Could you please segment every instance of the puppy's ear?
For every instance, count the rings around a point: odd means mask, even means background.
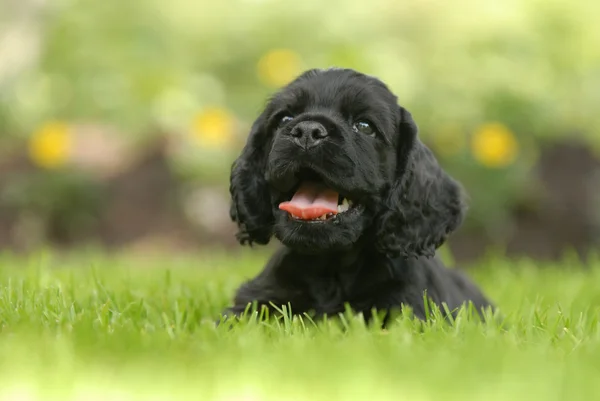
[[[426,256],[431,257],[435,254],[436,249],[444,243],[448,235],[461,224],[466,210],[465,197],[462,187],[441,168],[433,154],[417,137],[418,129],[410,113],[400,106],[399,111],[400,117],[396,180],[391,189],[384,205],[377,234],[379,249],[389,254],[410,257]]]
[[[252,245],[253,243],[266,244],[270,241],[274,219],[272,211],[269,187],[265,177],[265,172],[267,160],[267,151],[266,146],[269,139],[266,130],[266,118],[264,112],[254,123],[246,143],[240,155],[232,165],[230,177],[230,191],[231,199],[230,216],[232,220],[237,223],[239,231],[236,236],[240,243]]]

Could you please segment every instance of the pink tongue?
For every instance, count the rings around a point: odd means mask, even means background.
[[[310,220],[329,213],[337,214],[338,198],[338,193],[320,184],[309,182],[304,182],[299,188],[290,201],[281,203],[278,208],[283,210],[295,217],[305,220]]]

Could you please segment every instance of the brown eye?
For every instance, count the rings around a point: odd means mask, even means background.
[[[353,129],[357,132],[366,135],[370,136],[374,136],[376,132],[374,128],[368,121],[360,120],[353,125]]]

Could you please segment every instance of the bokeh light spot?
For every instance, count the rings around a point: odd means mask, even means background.
[[[266,85],[273,87],[280,87],[292,81],[302,71],[302,62],[300,56],[292,50],[286,49],[275,49],[268,52],[260,58],[257,68],[259,79]]]
[[[513,163],[517,156],[519,147],[516,139],[513,133],[507,127],[500,123],[486,123],[479,127],[474,134],[472,139],[471,146],[473,155],[478,162],[488,167],[497,168],[505,167]]]
[[[192,126],[192,134],[199,142],[201,146],[211,148],[220,148],[228,146],[233,142],[235,131],[235,118],[232,113],[225,109],[220,107],[212,107],[204,110],[195,117]]]
[[[51,169],[59,167],[65,164],[68,160],[72,144],[71,131],[69,125],[63,122],[52,121],[45,124],[35,131],[29,141],[28,149],[31,160],[37,165],[41,167]]]

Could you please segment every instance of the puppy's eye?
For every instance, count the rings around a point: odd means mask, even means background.
[[[357,132],[366,135],[370,136],[374,136],[376,132],[375,129],[372,124],[367,121],[363,120],[360,120],[353,125],[353,129]]]
[[[293,117],[289,115],[284,115],[280,120],[279,125],[283,125],[293,120]]]

